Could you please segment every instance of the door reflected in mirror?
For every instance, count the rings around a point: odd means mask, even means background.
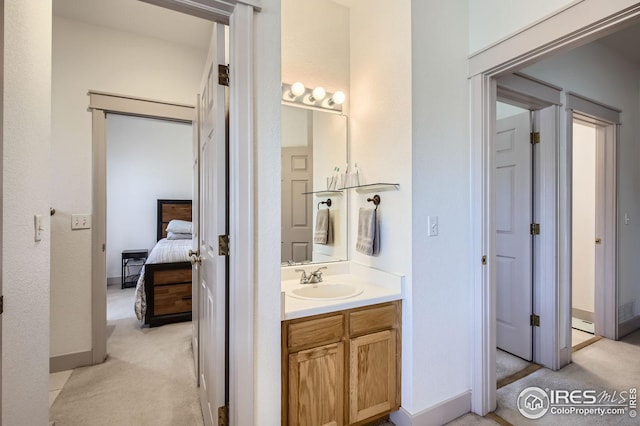
[[[338,176],[345,171],[347,164],[347,117],[340,114],[282,105],[282,141],[281,145],[282,183],[282,222],[281,259],[282,265],[316,262],[347,260],[347,209],[348,195],[346,191],[326,191],[331,178]],[[326,202],[331,199],[330,208]],[[318,212],[328,208],[328,212]]]

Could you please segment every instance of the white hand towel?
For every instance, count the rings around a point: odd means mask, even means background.
[[[329,209],[322,209],[317,212],[315,232],[314,235],[314,243],[319,244],[328,244],[329,224],[330,220]]]
[[[370,256],[378,254],[379,250],[379,241],[377,221],[377,212],[375,209],[361,208],[359,209],[358,234],[356,246],[357,251]]]

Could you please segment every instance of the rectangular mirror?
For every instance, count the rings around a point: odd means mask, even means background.
[[[281,259],[282,265],[288,265],[302,263],[347,260],[347,211],[348,193],[341,190],[327,191],[327,178],[338,174],[336,167],[343,173],[347,163],[347,117],[339,114],[304,108],[282,105],[282,142],[281,146],[282,168],[282,222]],[[318,211],[328,208],[328,237],[325,243],[314,243]],[[331,207],[326,203],[330,199]],[[322,241],[321,237],[315,241]]]

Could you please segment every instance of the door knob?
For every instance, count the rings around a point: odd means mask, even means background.
[[[194,254],[190,256],[190,261],[192,265],[195,265],[196,263],[201,264],[202,262],[202,256],[198,256]]]
[[[601,244],[601,238],[596,238],[595,243],[597,244]]]

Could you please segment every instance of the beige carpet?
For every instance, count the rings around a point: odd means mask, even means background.
[[[504,351],[497,349],[496,352],[496,380],[499,381],[520,371],[532,364],[529,362],[523,359]]]
[[[108,359],[104,364],[75,369],[50,410],[50,420],[55,421],[56,426],[77,425],[203,425],[196,384],[191,346],[191,322],[175,324],[154,328],[141,328],[134,315],[133,304],[134,289],[122,290],[116,286],[108,288]]]
[[[544,389],[567,390],[583,390],[592,389],[598,392],[605,390],[609,393],[627,391],[631,388],[640,388],[640,330],[618,342],[604,339],[594,343],[572,354],[572,363],[558,372],[543,368],[526,377],[498,390],[497,394],[498,404],[497,414],[514,425],[559,425],[567,426],[574,425],[639,425],[638,418],[632,419],[626,414],[620,416],[608,415],[603,417],[574,415],[553,415],[549,413],[537,420],[529,420],[520,414],[516,405],[518,395],[525,388],[535,386]]]

